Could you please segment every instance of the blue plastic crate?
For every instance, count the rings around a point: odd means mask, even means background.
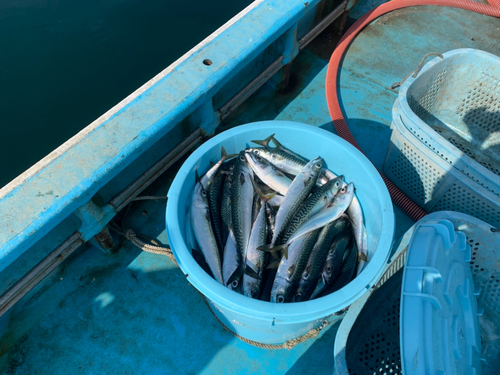
[[[447,373],[456,374],[473,373],[487,375],[497,374],[500,363],[500,339],[497,334],[500,324],[500,281],[495,266],[500,260],[498,245],[500,233],[491,231],[491,226],[471,216],[455,212],[437,212],[428,216],[412,227],[401,239],[381,279],[367,294],[351,305],[339,328],[334,346],[335,369],[334,373],[338,375],[377,373],[403,374],[440,373],[446,366],[446,356],[451,359]],[[439,339],[425,340],[425,332],[416,325],[415,319],[405,323],[404,316],[414,314],[416,310],[405,308],[404,298],[422,297],[408,292],[407,287],[421,287],[426,294],[433,289],[439,293],[433,295],[440,304],[445,304],[446,300],[460,303],[465,309],[453,310],[448,319],[444,309],[435,309],[435,313],[445,318],[441,323],[443,329],[439,329]],[[437,263],[440,245],[444,254],[439,258],[446,263],[449,256],[449,266],[419,267],[411,264],[408,254],[420,257],[427,254],[431,263]],[[467,282],[458,287],[462,280],[470,279],[471,275],[475,288],[469,285],[469,291],[477,296],[477,308],[473,296],[468,300],[472,303],[469,309],[462,299]],[[457,263],[464,263],[459,259],[451,259],[450,250],[455,247],[464,255],[465,263],[457,268]],[[418,336],[408,346],[400,343],[407,331]],[[409,278],[409,271],[427,273],[433,277]],[[432,298],[423,298],[423,308],[433,306]],[[454,298],[448,293],[451,280],[456,285]],[[428,230],[435,225],[447,226],[449,230]],[[457,334],[445,335],[443,330],[445,326]],[[412,345],[421,349],[408,355]],[[444,280],[436,279],[438,269]],[[481,340],[478,336],[477,321],[478,317]],[[415,357],[425,351],[425,358]],[[470,271],[462,267],[469,262]],[[406,285],[404,287],[403,268],[405,273]],[[481,366],[478,362],[479,358],[484,359]],[[433,330],[426,332],[432,337]],[[439,240],[440,235],[443,240],[442,246]],[[476,368],[476,372],[472,371],[471,366]],[[423,324],[429,324],[428,318]]]
[[[500,70],[500,58],[489,53],[473,49],[458,49],[444,53],[443,58],[436,58],[425,65],[416,78],[409,77],[401,87],[395,106],[396,112],[402,119],[405,125],[412,134],[444,161],[494,194],[500,196]]]

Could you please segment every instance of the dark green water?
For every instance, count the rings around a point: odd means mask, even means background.
[[[247,0],[174,1],[144,0],[1,0],[0,6],[0,187],[4,185],[63,143],[148,80],[161,71],[253,1]]]

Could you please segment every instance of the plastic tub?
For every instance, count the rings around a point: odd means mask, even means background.
[[[187,159],[176,176],[169,191],[166,215],[166,225],[169,242],[181,269],[190,283],[207,297],[219,319],[234,332],[248,339],[266,344],[277,344],[299,337],[308,331],[321,325],[325,319],[332,320],[340,319],[340,314],[335,315],[362,296],[378,280],[390,254],[395,225],[393,209],[389,194],[380,176],[368,159],[352,146],[334,134],[316,127],[298,123],[283,121],[266,121],[241,126],[225,131],[206,142]],[[185,232],[187,205],[195,183],[195,169],[203,173],[209,169],[210,162],[219,160],[221,145],[230,153],[235,153],[249,146],[254,139],[263,139],[274,133],[281,143],[307,158],[322,156],[330,169],[335,173],[344,174],[346,181],[355,183],[357,196],[363,209],[368,239],[368,257],[370,261],[360,275],[341,290],[320,299],[297,303],[277,304],[251,299],[230,290],[216,281],[203,271],[193,258],[186,245]]]

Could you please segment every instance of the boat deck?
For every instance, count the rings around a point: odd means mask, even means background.
[[[44,298],[32,298],[16,311],[21,321],[38,321],[28,333],[19,338],[14,328],[5,336],[17,343],[0,358],[0,368],[4,374],[220,374],[240,373],[332,374],[333,368],[333,344],[337,325],[326,327],[318,338],[304,342],[291,350],[266,350],[248,345],[224,330],[214,318],[196,290],[187,283],[181,271],[167,257],[143,252],[126,240],[115,254],[106,255],[92,245],[84,246],[49,277],[55,282],[47,289],[43,284],[37,287],[37,295]],[[443,52],[458,48],[476,48],[500,55],[500,21],[461,10],[424,6],[409,8],[386,15],[364,30],[351,46],[343,63],[340,79],[342,104],[347,121],[361,147],[376,166],[382,168],[390,137],[391,109],[398,92],[388,88],[415,68],[428,52]],[[338,38],[332,26],[325,31],[300,53],[293,63],[289,87],[286,92],[276,94],[272,80],[262,87],[222,123],[217,132],[249,122],[274,119],[302,122],[334,132],[325,97],[325,80],[329,57]],[[163,243],[168,243],[165,230],[165,201],[142,201],[133,203],[122,223],[127,227]],[[165,196],[182,159],[145,191],[143,195]],[[396,208],[396,238],[400,238],[414,222]]]

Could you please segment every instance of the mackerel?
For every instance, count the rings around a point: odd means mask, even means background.
[[[260,202],[260,208],[256,216],[253,224],[246,255],[246,267],[251,269],[261,277],[258,279],[247,274],[243,275],[243,289],[244,295],[253,298],[258,299],[261,293],[262,279],[264,270],[266,266],[267,254],[257,249],[258,247],[266,244],[268,232],[268,228],[266,214],[266,208],[267,200],[272,196],[265,196],[254,184],[254,189],[257,191]]]
[[[227,284],[228,288],[241,294],[242,288],[242,282],[241,278],[234,280],[230,283],[227,283],[230,278],[237,269],[239,265],[237,259],[237,249],[234,234],[232,231],[230,231],[225,245],[224,251],[223,264],[222,266],[224,283]]]
[[[358,200],[355,195],[347,211],[353,226],[356,243],[358,249],[363,255],[363,257],[367,258],[367,236],[366,231],[363,224],[363,215],[361,207]],[[359,274],[364,267],[365,261],[361,260],[357,268],[357,274]]]
[[[320,293],[319,292],[318,298],[334,292],[342,288],[352,281],[353,277],[355,276],[357,260],[358,260],[358,250],[355,244],[355,241],[353,241],[353,246],[347,254],[345,259],[340,270],[338,277]]]
[[[325,226],[321,231],[318,237],[318,239],[310,253],[306,266],[299,281],[298,287],[294,298],[296,302],[308,300],[313,292],[319,278],[325,262],[327,254],[333,239],[337,235],[344,226],[336,220]]]
[[[252,153],[259,156],[268,161],[284,172],[293,175],[300,173],[301,168],[309,162],[309,160],[287,148],[277,141],[274,134],[262,141],[254,140],[252,142],[265,147],[263,148],[246,148],[247,153]],[[321,185],[336,177],[332,172],[325,168],[321,172],[318,181]],[[271,140],[275,143],[276,147],[274,148],[269,148],[269,143]]]
[[[310,298],[311,299],[315,298],[320,293],[329,285],[332,283],[339,274],[341,268],[344,260],[351,250],[354,245],[354,241],[352,239],[352,227],[349,221],[347,220],[348,225],[346,231],[335,238],[330,247],[322,272],[315,289]]]
[[[288,250],[288,258],[282,257],[278,267],[277,273],[272,288],[270,301],[276,303],[290,302],[292,296],[293,290],[299,280],[306,265],[307,260],[312,249],[318,237],[320,230],[315,230],[300,238],[291,244]]]
[[[253,205],[254,189],[251,182],[253,178],[253,173],[244,155],[244,150],[238,156],[235,165],[233,175],[231,195],[231,213],[232,227],[237,247],[237,259],[239,266],[227,281],[228,284],[240,278],[245,271],[245,262],[248,243],[251,231],[252,219],[252,209]]]
[[[246,158],[255,174],[267,185],[276,191],[283,195],[285,195],[289,188],[292,182],[293,181],[289,178],[282,172],[278,170],[271,164],[266,160],[257,155],[250,153],[245,153]]]
[[[339,176],[333,180],[329,181],[310,196],[302,205],[298,211],[293,217],[283,234],[277,241],[276,243],[281,244],[286,243],[288,240],[299,227],[311,217],[318,213],[323,209],[329,206],[338,192],[343,182],[343,176]]]
[[[276,226],[271,243],[271,247],[275,246],[276,241],[289,224],[293,217],[299,209],[301,205],[308,196],[312,188],[315,184],[320,170],[321,170],[324,161],[319,157],[312,160],[304,166],[302,170],[293,181],[285,197],[283,202],[278,211],[276,217]]]
[[[191,217],[192,197],[190,197],[189,200],[189,204],[186,215],[186,243],[189,251],[196,251],[201,252],[201,250],[198,245],[196,238],[193,231]]]
[[[312,251],[296,292],[295,297],[295,302],[309,300],[317,285],[319,280],[325,273],[327,263],[332,264],[335,270],[329,269],[330,273],[338,274],[342,263],[343,251],[336,251],[337,245],[340,239],[347,238],[349,242],[352,237],[352,228],[348,218],[344,216],[324,227]],[[333,256],[341,252],[340,257]]]
[[[191,215],[191,223],[195,236],[208,265],[214,277],[218,282],[223,283],[222,271],[220,255],[212,228],[209,211],[207,193],[202,184],[199,180],[195,186],[192,198]]]
[[[225,241],[223,241],[222,232],[221,207],[222,192],[224,176],[219,170],[213,177],[211,181],[206,189],[208,197],[210,217],[214,234],[217,242],[218,248],[222,258]]]
[[[320,228],[337,219],[345,212],[352,200],[354,195],[354,187],[353,183],[350,183],[337,194],[331,206],[324,209],[317,214],[313,216],[303,224],[296,231],[287,242],[287,244],[291,243],[298,238],[303,235],[318,228]]]
[[[293,175],[298,175],[301,171],[303,167],[307,164],[307,161],[303,159],[287,153],[279,149],[275,148],[271,150],[268,150],[264,148],[248,148],[244,151],[260,157],[266,160],[280,170],[286,173]]]
[[[235,157],[235,155],[234,154],[228,155],[225,150],[224,147],[221,147],[221,159],[214,165],[201,177],[200,181],[203,187],[206,188],[215,175],[217,171],[218,171],[220,167],[227,159]]]

